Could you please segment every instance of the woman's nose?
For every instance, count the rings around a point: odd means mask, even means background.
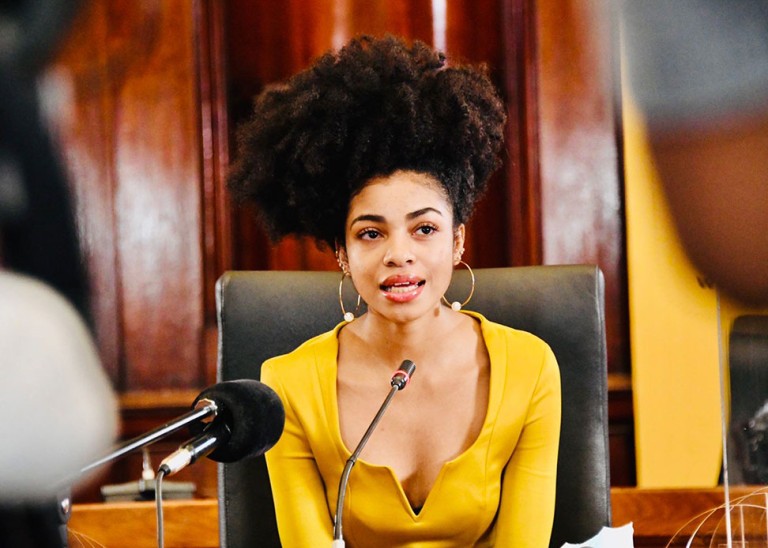
[[[399,266],[412,263],[415,259],[409,238],[402,236],[391,235],[388,240],[386,249],[383,260],[384,264],[388,266]]]

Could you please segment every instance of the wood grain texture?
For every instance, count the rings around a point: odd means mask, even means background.
[[[611,493],[613,522],[613,526],[620,526],[632,521],[635,533],[635,547],[666,547],[670,540],[682,528],[689,532],[693,530],[689,525],[692,521],[698,523],[697,517],[725,503],[723,488],[699,489],[655,489],[613,488]],[[731,499],[747,495],[755,491],[758,487],[742,486],[731,487]],[[675,544],[676,547],[685,544]]]
[[[613,512],[613,526],[617,527],[632,522],[634,529],[634,545],[639,548],[664,548],[678,530],[697,516],[722,504],[725,497],[721,488],[705,489],[654,489],[612,488],[611,493]],[[77,535],[87,535],[103,545],[112,547],[131,546],[136,548],[155,546],[155,503],[75,504],[69,525],[71,546],[78,547]],[[184,501],[169,501],[164,504],[165,512],[166,546],[207,547],[218,546],[217,504],[215,499]],[[731,489],[732,498],[746,495],[754,491],[754,487],[740,486]]]
[[[91,304],[97,341],[103,366],[114,383],[118,382],[120,375],[122,337],[120,317],[122,306],[117,259],[117,238],[115,227],[114,197],[116,184],[112,161],[112,135],[109,129],[113,123],[113,101],[107,69],[108,60],[104,46],[108,33],[106,3],[89,3],[76,19],[61,48],[46,70],[45,78],[46,114],[53,137],[59,144],[59,149],[73,195],[81,247],[85,257],[91,290]]]
[[[114,165],[117,182],[115,204],[121,286],[123,295],[123,323],[125,362],[124,389],[133,390],[155,387],[179,388],[199,385],[201,376],[202,328],[202,286],[199,110],[198,106],[194,43],[195,39],[192,3],[183,0],[158,3],[112,2],[122,12],[123,20],[146,22],[129,28],[124,35],[108,42],[110,54],[121,61],[117,70],[123,73],[115,89]],[[142,45],[135,54],[122,52],[128,43]]]
[[[626,267],[623,215],[623,196],[615,94],[615,26],[611,24],[610,4],[604,0],[561,0],[549,3],[537,3],[536,23],[538,36],[537,70],[538,76],[538,112],[539,156],[541,183],[542,260],[545,264],[586,263],[599,265],[606,277],[606,320],[609,371],[629,373],[627,324]]]
[[[62,152],[76,196],[78,222],[91,276],[98,339],[104,365],[118,390],[196,387],[205,379],[203,356],[203,275],[201,203],[202,195],[200,120],[193,4],[183,0],[139,3],[123,0],[93,3],[83,12],[50,72],[66,84],[56,125],[62,140]]]
[[[542,223],[538,128],[538,95],[536,11],[533,4],[526,0],[503,0],[502,12],[504,60],[506,65],[504,83],[507,105],[507,129],[505,173],[506,177],[508,229],[509,236],[507,244],[511,265],[533,265],[542,263]]]
[[[157,546],[156,508],[154,502],[136,502],[130,503],[88,504],[74,505],[68,528],[69,547],[76,548],[90,546],[103,546],[111,548],[151,548]],[[164,501],[164,543],[167,548],[215,548],[219,546],[218,531],[218,509],[215,499],[205,500],[173,501]]]

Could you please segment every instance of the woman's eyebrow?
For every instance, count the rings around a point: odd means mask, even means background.
[[[437,209],[430,207],[426,207],[407,214],[406,219],[410,220],[414,219],[431,211],[436,213],[441,216],[443,215],[442,212]]]
[[[380,223],[385,223],[387,219],[383,216],[374,214],[363,214],[356,217],[350,221],[350,226],[351,226],[358,222],[364,221]],[[406,214],[406,219],[411,220],[421,216],[431,211],[441,216],[444,214],[441,211],[432,207],[426,207]]]
[[[368,214],[364,214],[354,218],[350,223],[350,226],[354,225],[356,222],[365,221],[381,223],[385,223],[385,217],[381,215]]]

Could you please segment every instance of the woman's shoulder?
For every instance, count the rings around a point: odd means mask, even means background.
[[[270,358],[262,366],[262,372],[273,373],[279,371],[281,376],[296,374],[306,374],[307,368],[309,364],[335,359],[338,345],[338,327],[306,340],[291,352]]]
[[[520,346],[544,352],[551,351],[548,343],[537,336],[527,331],[495,322],[490,320],[480,313],[467,311],[466,313],[475,318],[480,322],[482,332],[487,343],[489,338],[498,339],[511,343],[519,348]]]
[[[554,383],[559,376],[559,368],[555,355],[548,343],[532,333],[491,321],[480,314],[469,313],[480,321],[482,333],[491,362],[497,365],[497,373],[506,376],[510,375],[518,381],[526,379],[534,383],[538,382],[542,379],[549,379]]]

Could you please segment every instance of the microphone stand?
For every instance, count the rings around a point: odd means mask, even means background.
[[[204,398],[199,400],[195,408],[176,419],[160,426],[143,435],[132,439],[118,446],[110,453],[82,468],[78,474],[73,474],[59,483],[57,488],[60,492],[55,501],[55,507],[58,513],[63,546],[66,546],[66,525],[71,514],[71,499],[70,486],[85,474],[102,465],[117,459],[135,450],[149,445],[192,423],[210,417],[215,417],[218,412],[217,404],[212,400]]]
[[[416,367],[412,361],[406,359],[393,375],[391,381],[391,389],[377,413],[351,456],[347,460],[340,479],[336,510],[336,516],[334,524],[334,536],[331,548],[345,548],[342,531],[342,523],[343,505],[347,486],[350,473],[360,454],[390,403],[395,394],[407,385]]]
[[[218,411],[218,407],[214,401],[207,399],[201,399],[195,408],[178,418],[162,425],[152,430],[145,434],[127,441],[116,448],[110,453],[81,469],[80,474],[84,474],[104,464],[117,459],[137,449],[142,448],[153,443],[190,424],[211,416],[215,417]]]

